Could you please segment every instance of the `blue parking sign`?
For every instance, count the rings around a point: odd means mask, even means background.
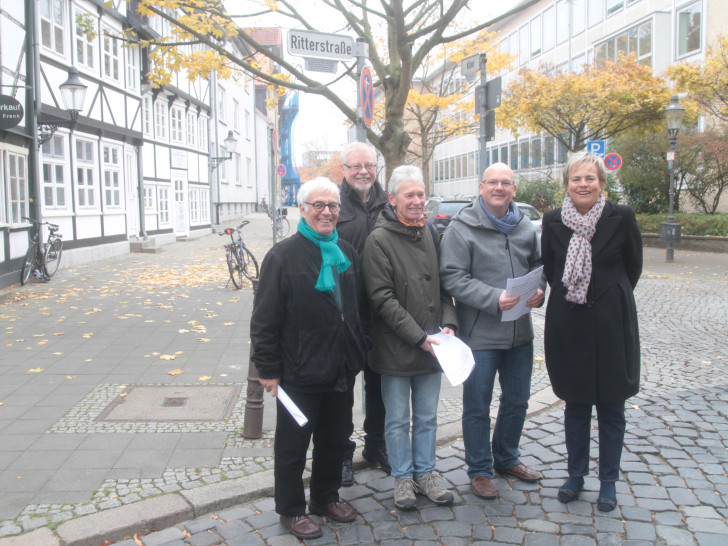
[[[600,157],[604,158],[605,152],[605,140],[594,140],[592,141],[587,141],[587,152],[591,153]]]

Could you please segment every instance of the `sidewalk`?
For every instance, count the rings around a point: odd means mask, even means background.
[[[285,543],[288,539],[272,511],[272,432],[276,407],[266,394],[262,440],[246,440],[241,437],[249,350],[248,341],[252,293],[248,287],[236,292],[228,285],[221,238],[213,235],[172,245],[157,255],[131,255],[60,271],[49,284],[34,284],[5,293],[0,313],[6,335],[0,369],[0,492],[0,537],[0,544],[98,544],[158,529],[142,538],[144,544],[214,544],[215,535],[229,543]],[[620,498],[622,530],[650,526],[654,538],[660,524],[693,541],[704,532],[699,544],[727,535],[724,475],[728,472],[725,374],[728,255],[675,251],[675,264],[664,264],[664,250],[645,248],[645,272],[637,292],[644,351],[643,390],[630,413],[631,446],[625,452]],[[537,355],[527,429],[521,446],[525,460],[548,473],[540,488],[496,479],[501,498],[493,504],[471,496],[464,474],[460,435],[461,391],[444,381],[439,412],[438,471],[456,488],[458,504],[450,508],[422,507],[415,522],[391,511],[391,480],[378,471],[366,470],[357,451],[357,486],[341,491],[364,516],[355,526],[331,526],[327,542],[425,540],[394,532],[404,526],[426,532],[446,521],[464,533],[464,524],[493,528],[504,543],[567,536],[584,525],[584,538],[617,531],[617,519],[592,514],[590,502],[571,503],[568,510],[553,499],[565,469],[560,405],[551,392],[542,359],[543,309],[534,313]],[[252,213],[244,236],[260,261],[272,241],[266,216]],[[171,419],[176,411],[157,402],[188,397],[190,413]],[[467,542],[481,536],[469,526],[468,534],[437,533]],[[361,386],[357,384],[356,435],[361,435]],[[656,442],[667,429],[690,442]],[[670,485],[652,484],[644,474],[671,477]],[[671,396],[687,396],[684,408],[670,408]],[[710,466],[700,481],[687,470]],[[296,210],[288,209],[293,230],[297,222]],[[690,412],[691,421],[683,424],[681,411]],[[687,489],[706,491],[689,499]],[[140,413],[118,413],[128,405]],[[589,498],[596,486],[588,480]],[[694,454],[706,449],[711,458]],[[684,482],[680,487],[671,467]],[[680,416],[677,427],[670,414]],[[392,532],[382,534],[381,524]]]

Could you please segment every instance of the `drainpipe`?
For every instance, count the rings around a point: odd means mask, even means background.
[[[216,225],[220,224],[219,204],[220,196],[220,178],[218,169],[212,169],[209,162],[209,158],[217,156],[219,137],[217,102],[217,84],[216,71],[212,70],[210,74],[210,84],[211,88],[210,93],[211,106],[210,113],[210,119],[208,125],[208,161],[209,180],[211,196],[211,216]],[[214,134],[214,147],[213,142],[212,134]]]
[[[28,169],[29,195],[30,202],[29,211],[30,217],[43,222],[40,198],[39,154],[38,150],[37,119],[41,104],[41,92],[39,84],[40,80],[38,31],[35,23],[37,2],[25,2],[26,34],[26,74],[27,78],[26,93],[26,109],[28,114],[26,118],[26,129],[28,133],[29,141]]]
[[[138,201],[140,217],[139,232],[140,237],[144,240],[148,240],[148,236],[146,232],[145,221],[144,189],[143,168],[141,157],[142,152],[141,145],[135,146],[137,158],[138,197]]]

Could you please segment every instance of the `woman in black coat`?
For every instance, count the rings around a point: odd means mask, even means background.
[[[633,292],[642,271],[642,240],[632,208],[607,202],[602,193],[606,185],[606,172],[602,159],[592,154],[581,152],[570,157],[563,171],[563,182],[566,194],[563,207],[546,213],[543,218],[542,253],[545,274],[551,289],[546,312],[545,333],[545,354],[547,367],[554,393],[565,402],[565,437],[568,456],[568,479],[559,490],[558,499],[565,503],[577,498],[588,473],[591,407],[596,406],[599,429],[599,477],[601,484],[597,507],[604,512],[616,508],[616,489],[625,428],[625,400],[638,392],[640,376],[640,347],[636,308]]]

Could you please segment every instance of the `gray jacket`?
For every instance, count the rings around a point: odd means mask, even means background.
[[[441,246],[440,273],[442,288],[455,299],[459,326],[457,335],[474,350],[508,349],[533,341],[534,335],[530,313],[514,321],[502,322],[498,301],[508,278],[520,277],[541,265],[540,246],[536,230],[530,221],[522,215],[513,231],[507,235],[494,228],[477,199],[457,213],[444,233]],[[542,279],[541,288],[545,289],[546,284]]]

